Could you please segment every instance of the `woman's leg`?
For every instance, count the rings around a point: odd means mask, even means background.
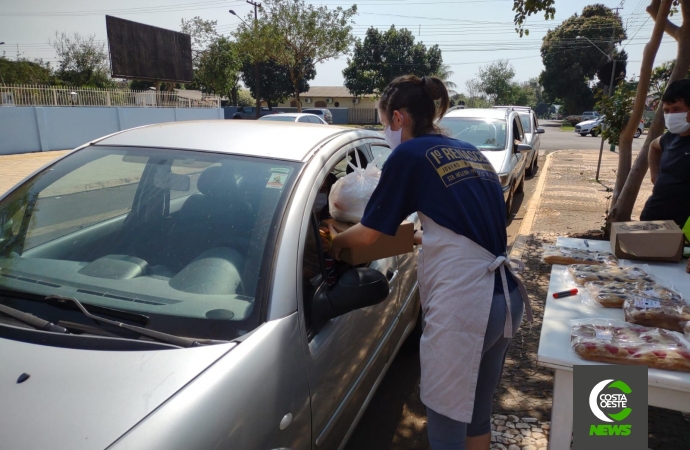
[[[472,423],[468,425],[467,430],[466,446],[467,450],[489,450],[490,445],[491,419],[492,404],[493,396],[501,378],[504,361],[511,338],[504,338],[503,333],[506,312],[504,295],[502,293],[494,295],[486,334],[476,389]],[[515,289],[510,294],[513,329],[517,330],[521,322],[524,308],[519,290]]]
[[[465,450],[465,440],[467,423],[457,421],[438,413],[427,406],[427,431],[430,444],[432,450]]]

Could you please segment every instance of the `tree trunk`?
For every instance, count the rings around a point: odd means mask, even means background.
[[[238,90],[237,86],[234,86],[231,90],[231,97],[233,105],[236,107],[238,106]]]
[[[609,218],[609,224],[616,214],[617,201],[630,172],[632,157],[632,145],[634,136],[645,109],[646,99],[654,61],[664,34],[665,25],[673,0],[662,0],[657,13],[655,23],[650,40],[644,48],[637,91],[633,110],[628,122],[619,137],[619,159],[615,185],[612,196]]]
[[[296,84],[294,88],[295,90],[295,98],[298,111],[300,113],[302,112],[300,96],[299,89],[297,85]]]
[[[634,163],[616,201],[611,203],[611,207],[608,223],[630,220],[637,197],[648,168],[648,151],[650,143],[664,132],[663,106],[660,102],[645,142]],[[672,72],[667,85],[676,80],[684,78],[690,68],[690,23],[687,18],[690,14],[690,1],[684,0],[681,4],[683,11],[683,26],[678,28],[671,24],[665,16],[663,20],[666,24],[666,32],[675,38],[678,42],[677,57],[676,64]],[[654,3],[648,9],[651,15],[661,8],[654,9]]]

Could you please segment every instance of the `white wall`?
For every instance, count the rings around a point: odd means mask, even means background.
[[[149,108],[127,107],[123,108],[93,107],[0,107],[0,155],[55,150],[71,149],[90,141],[115,132],[143,125],[166,122],[193,120],[224,119],[223,109],[183,108]]]

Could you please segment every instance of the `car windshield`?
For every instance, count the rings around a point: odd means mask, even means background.
[[[304,113],[307,113],[319,115],[323,115],[324,113],[323,111],[319,110],[318,110],[305,109],[301,111]]]
[[[520,119],[525,133],[531,133],[531,122],[529,114],[519,114]]]
[[[506,141],[506,121],[501,119],[481,118],[457,117],[444,117],[439,123],[440,127],[448,132],[450,136],[456,139],[471,143],[481,150],[501,150],[505,149]]]
[[[293,116],[276,115],[278,114],[274,115],[264,116],[259,119],[260,120],[278,121],[291,122],[295,122],[295,117]]]
[[[231,339],[252,330],[261,323],[260,313],[265,296],[265,281],[274,249],[277,224],[299,167],[298,163],[222,154],[167,149],[100,147],[91,146],[75,152],[33,177],[0,201],[0,287],[41,296],[56,295],[76,298],[83,303],[139,313],[150,317],[150,328],[169,333],[200,338]]]

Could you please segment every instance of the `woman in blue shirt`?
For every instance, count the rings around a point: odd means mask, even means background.
[[[416,242],[424,244],[419,258],[418,277],[425,328],[420,343],[421,377],[421,398],[427,409],[429,439],[433,450],[488,450],[490,445],[490,424],[492,397],[499,382],[508,345],[522,319],[524,305],[531,321],[531,313],[524,286],[514,277],[506,258],[505,205],[499,179],[490,163],[477,148],[468,143],[446,137],[434,123],[447,112],[449,104],[448,92],[440,78],[408,75],[395,79],[382,94],[378,107],[386,138],[393,150],[384,167],[379,183],[368,204],[361,222],[335,237],[331,251],[337,259],[342,248],[365,246],[374,242],[381,234],[395,235],[399,225],[409,215],[417,211],[424,229],[415,235]]]

